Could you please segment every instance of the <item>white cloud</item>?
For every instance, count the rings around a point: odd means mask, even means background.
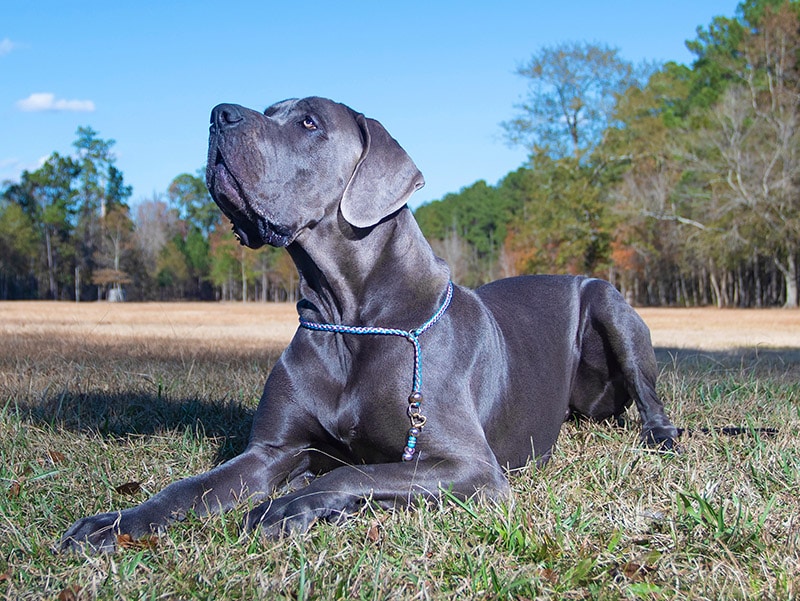
[[[8,38],[3,38],[5,39],[0,40],[0,57],[8,54],[18,46]]]
[[[58,111],[91,112],[95,111],[95,105],[93,101],[89,100],[75,100],[57,99],[53,93],[33,93],[28,97],[17,102],[17,107],[21,110],[27,112]]]

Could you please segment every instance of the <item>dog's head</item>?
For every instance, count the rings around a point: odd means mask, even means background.
[[[234,231],[243,245],[256,249],[264,244],[287,247],[302,233],[338,211],[347,223],[356,228],[369,228],[402,208],[412,193],[424,185],[423,177],[408,155],[377,121],[367,118],[344,105],[322,98],[312,97],[282,101],[269,107],[263,114],[237,105],[221,104],[212,111],[206,180],[210,193],[223,212],[232,222]]]

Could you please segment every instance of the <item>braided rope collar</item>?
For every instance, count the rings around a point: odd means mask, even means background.
[[[362,335],[384,335],[404,337],[412,343],[414,350],[414,359],[412,391],[408,399],[408,407],[407,412],[412,426],[408,431],[406,444],[402,456],[402,461],[411,461],[414,457],[418,437],[428,419],[421,413],[421,405],[423,398],[421,391],[422,385],[422,360],[419,336],[439,321],[449,307],[453,293],[453,282],[448,282],[446,296],[442,304],[435,314],[419,328],[409,331],[400,329],[363,326],[351,326],[308,321],[300,318],[300,326],[309,330],[347,334]]]

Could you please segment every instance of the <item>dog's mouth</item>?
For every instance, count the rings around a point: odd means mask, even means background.
[[[207,184],[210,194],[225,216],[230,220],[234,234],[241,244],[253,249],[257,249],[266,244],[276,247],[287,247],[292,241],[292,233],[290,229],[274,223],[255,212],[241,186],[226,165],[221,153],[217,151],[214,161],[209,161],[206,174]]]

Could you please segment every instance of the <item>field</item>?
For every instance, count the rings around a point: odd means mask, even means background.
[[[659,390],[675,423],[686,428],[678,455],[655,454],[638,447],[636,416],[625,426],[581,422],[566,424],[553,459],[543,468],[528,467],[512,475],[513,500],[501,506],[445,499],[440,506],[389,512],[368,507],[343,525],[318,524],[309,534],[271,543],[239,533],[243,509],[224,516],[192,517],[156,537],[108,556],[52,554],[61,533],[78,517],[137,504],[173,480],[202,471],[241,452],[265,376],[296,327],[296,313],[291,305],[191,304],[65,304],[0,302],[0,597],[11,599],[674,599],[788,599],[800,595],[800,312],[779,310],[641,309],[651,329],[661,368]],[[743,435],[725,436],[713,427],[743,426]],[[777,428],[774,437],[758,428]]]

